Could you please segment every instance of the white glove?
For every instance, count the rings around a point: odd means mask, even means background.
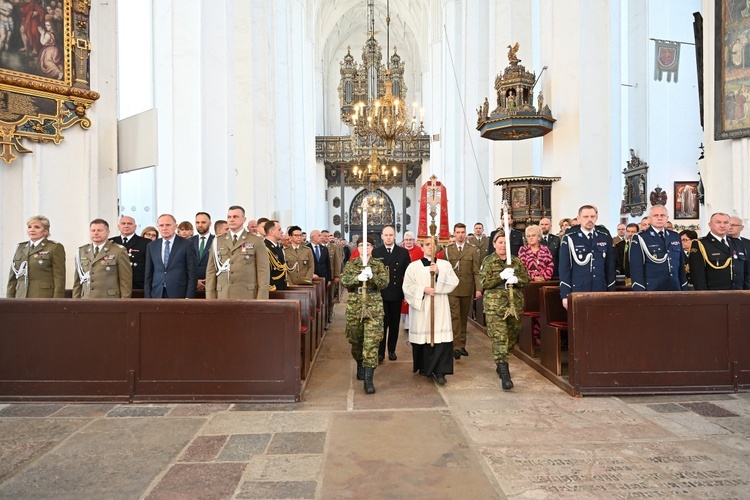
[[[363,282],[368,280],[368,276],[366,270],[364,270],[357,276],[358,281],[362,281]]]
[[[510,267],[506,267],[500,274],[500,276],[502,279],[507,281],[509,278],[514,276],[514,268]]]
[[[364,275],[365,273],[368,279],[373,278],[374,275],[370,266],[367,266],[363,271]]]
[[[506,279],[506,284],[511,285],[518,283],[518,278],[515,276],[513,275]]]

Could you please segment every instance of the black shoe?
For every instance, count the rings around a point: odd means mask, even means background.
[[[379,354],[378,357],[378,362],[379,364],[383,362],[385,357],[384,354]]]
[[[395,352],[389,352],[388,355],[389,360],[391,361],[395,361],[397,360],[397,356]]]
[[[460,350],[454,350],[453,354],[454,358],[454,359],[458,360],[461,358],[461,354],[462,355]]]
[[[433,374],[433,377],[436,383],[440,385],[444,385],[446,384],[446,380],[444,375],[442,374]]]
[[[465,348],[463,348],[459,350],[462,356],[468,356],[469,354]]]
[[[364,380],[364,368],[362,362],[362,360],[357,360],[357,380],[361,380],[360,381]]]

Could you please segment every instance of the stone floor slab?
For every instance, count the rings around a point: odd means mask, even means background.
[[[298,481],[319,480],[324,460],[323,456],[317,455],[257,455],[251,458],[243,476],[243,481],[258,481]]]
[[[107,414],[107,417],[159,417],[167,415],[171,411],[172,407],[162,406],[151,406],[129,405],[122,406],[119,406],[115,408]]]
[[[30,463],[57,445],[89,422],[85,419],[68,418],[64,419],[46,418],[23,419],[19,418],[0,418],[0,483],[8,479]]]
[[[660,403],[656,404],[649,404],[645,406],[658,413],[676,413],[690,411],[689,409],[685,407],[675,403]]]
[[[241,489],[235,498],[240,499],[312,499],[316,498],[317,483],[314,481],[247,481],[241,485]]]
[[[330,425],[330,414],[324,413],[294,412],[296,413],[276,413],[271,416],[268,427],[269,432],[292,432],[296,431],[315,432],[322,432],[327,430]]]
[[[683,403],[680,405],[704,417],[720,418],[723,417],[737,417],[737,414],[709,402],[694,402],[690,403]]]
[[[134,419],[97,419],[0,486],[0,497],[11,498],[88,498],[127,499],[138,498],[148,487],[152,481],[179,453],[203,424],[202,418],[145,418]]]
[[[172,500],[178,498],[191,499],[213,499],[230,498],[236,490],[246,464],[226,463],[213,463],[211,464],[178,464],[173,466],[148,496],[147,500]]]
[[[229,436],[215,435],[209,436],[197,436],[194,440],[183,453],[180,458],[180,462],[206,462],[213,461],[217,456],[226,442]]]
[[[54,417],[103,417],[117,405],[104,403],[92,403],[90,404],[70,404],[65,406],[54,414]]]
[[[169,411],[168,416],[171,417],[194,416],[200,417],[212,415],[218,412],[229,410],[232,405],[223,403],[219,404],[183,404],[175,406]]]
[[[750,481],[741,469],[748,462],[742,457],[727,453],[726,449],[704,441],[686,440],[677,442],[665,442],[571,443],[540,447],[524,445],[488,447],[481,449],[508,498],[559,498],[563,499],[639,497],[720,498],[744,498],[750,489]]]
[[[371,498],[374,492],[380,498],[497,498],[498,494],[485,473],[479,457],[474,453],[455,420],[448,411],[425,410],[421,411],[365,412],[341,413],[334,414],[327,450],[323,482],[320,494],[322,498]]]
[[[252,456],[264,453],[267,448],[272,436],[271,434],[243,434],[239,435],[234,435],[230,436],[217,461],[249,461]]]
[[[209,420],[201,431],[202,434],[260,434],[265,432],[269,432],[269,424],[273,415],[271,412],[228,412],[215,415]]]
[[[0,418],[5,417],[48,417],[61,410],[66,405],[62,404],[35,404],[12,404],[0,410]]]
[[[326,439],[326,433],[322,432],[283,432],[274,434],[266,454],[319,454],[323,453]]]

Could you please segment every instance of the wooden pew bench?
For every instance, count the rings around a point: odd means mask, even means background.
[[[224,300],[142,299],[99,300],[45,299],[0,299],[0,400],[9,401],[174,401],[179,402],[217,401],[299,401],[301,397],[301,300]]]
[[[541,292],[541,288],[545,286],[555,286],[559,285],[559,281],[532,281],[523,289],[524,297],[524,308],[523,315],[521,319],[521,330],[519,334],[518,345],[519,349],[531,357],[537,357],[537,350],[533,340],[533,332],[535,321],[541,321],[541,302],[540,298]]]
[[[750,291],[629,292],[589,293],[573,294],[569,302],[570,318],[569,340],[570,344],[569,380],[576,395],[704,393],[750,391]]]
[[[309,374],[312,360],[314,356],[313,325],[315,318],[314,310],[315,290],[311,288],[295,287],[287,290],[277,290],[269,292],[269,299],[275,299],[298,300],[300,303],[300,325],[301,349],[300,354],[301,358],[300,367],[301,370],[300,375],[302,380],[306,380]]]
[[[543,367],[558,376],[562,374],[563,341],[567,340],[568,324],[567,310],[562,305],[559,286],[542,286],[540,293],[540,302],[541,348],[540,361]]]

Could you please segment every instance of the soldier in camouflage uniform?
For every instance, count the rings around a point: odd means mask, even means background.
[[[375,368],[378,364],[378,348],[383,335],[383,322],[384,312],[382,298],[380,291],[388,285],[389,277],[386,269],[381,260],[370,258],[374,244],[369,236],[366,243],[368,260],[367,266],[363,266],[361,256],[348,261],[341,276],[341,283],[349,291],[346,312],[346,337],[352,346],[351,353],[357,364],[357,380],[364,380],[364,389],[367,394],[374,394],[373,376]],[[362,237],[358,242],[360,256],[363,249]]]
[[[517,340],[521,325],[520,317],[523,312],[523,294],[521,289],[529,283],[529,276],[521,260],[513,256],[509,267],[506,262],[506,247],[504,231],[500,230],[494,235],[493,244],[495,251],[484,259],[480,271],[480,279],[484,292],[484,310],[487,322],[487,333],[491,340],[494,359],[497,366],[496,370],[502,381],[502,386],[505,391],[514,387],[510,376],[508,363],[509,351],[512,350]],[[513,304],[517,318],[508,313],[511,305],[509,285],[513,285]]]

